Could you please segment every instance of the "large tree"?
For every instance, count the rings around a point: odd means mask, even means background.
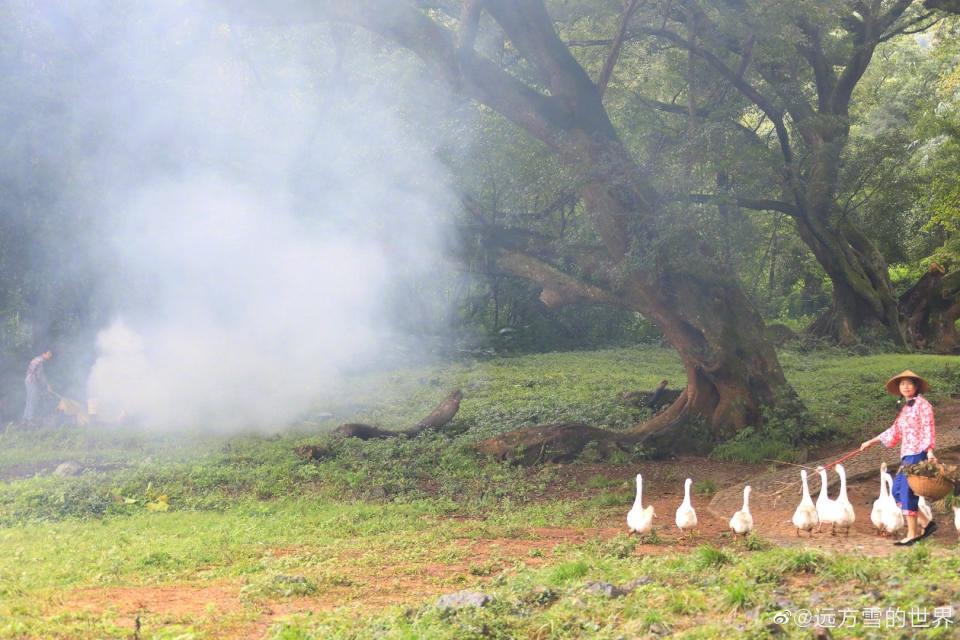
[[[704,423],[716,441],[763,419],[764,411],[798,401],[785,379],[773,348],[764,335],[763,321],[733,274],[692,224],[685,224],[682,209],[667,201],[621,139],[602,101],[603,89],[620,49],[615,43],[598,81],[593,81],[559,36],[543,1],[469,0],[461,4],[389,0],[319,1],[310,4],[310,16],[304,16],[302,3],[271,4],[268,13],[255,9],[258,20],[268,17],[297,21],[308,18],[341,20],[357,24],[399,44],[418,55],[431,72],[468,97],[500,114],[546,145],[561,161],[590,219],[595,242],[556,246],[533,234],[500,249],[495,267],[535,282],[542,288],[540,299],[549,306],[582,303],[614,305],[639,312],[656,323],[680,355],[688,378],[680,398],[659,416],[618,437],[620,443],[636,443],[671,434],[692,421]],[[495,30],[523,64],[510,73],[500,62],[478,52],[474,45],[482,19],[486,30]],[[540,430],[547,441],[556,435]]]
[[[908,344],[897,299],[890,281],[886,261],[866,231],[855,223],[840,201],[840,194],[853,188],[840,182],[851,132],[851,108],[857,86],[880,45],[895,37],[928,28],[937,17],[914,0],[837,0],[812,4],[737,0],[718,0],[708,4],[692,0],[680,0],[655,7],[663,22],[654,28],[636,27],[631,36],[657,38],[681,49],[712,74],[711,80],[736,92],[750,106],[731,124],[750,135],[743,125],[752,108],[761,118],[752,129],[757,155],[771,163],[769,183],[777,186],[762,207],[792,217],[798,233],[833,282],[833,307],[814,324],[813,330],[845,342],[855,342],[864,331],[872,331],[900,346]],[[658,108],[684,113],[691,118],[709,118],[714,106],[689,87],[687,109],[660,101],[650,101]],[[921,339],[925,346],[937,348],[932,334]],[[777,156],[770,156],[768,139],[776,146]],[[769,139],[762,135],[765,129],[773,134]]]

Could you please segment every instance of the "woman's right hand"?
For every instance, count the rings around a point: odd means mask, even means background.
[[[876,441],[872,439],[862,443],[860,447],[860,451],[862,451],[874,445]]]

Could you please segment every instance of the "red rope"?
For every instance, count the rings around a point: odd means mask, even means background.
[[[831,463],[824,466],[825,470],[835,466],[840,463],[863,452],[865,450],[857,449],[845,455],[839,459]]]

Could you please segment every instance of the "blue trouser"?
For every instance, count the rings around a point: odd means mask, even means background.
[[[42,396],[44,388],[36,383],[25,382],[26,394],[25,407],[23,417],[23,422],[32,422],[39,416]]]
[[[897,504],[903,512],[911,515],[916,514],[919,507],[919,498],[910,488],[905,474],[899,472],[894,479],[892,487],[892,494]],[[927,451],[921,453],[905,456],[901,460],[901,469],[906,466],[918,463],[927,459]]]

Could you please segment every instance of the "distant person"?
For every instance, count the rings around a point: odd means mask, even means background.
[[[937,462],[934,454],[935,434],[934,412],[931,404],[921,395],[929,391],[929,383],[914,372],[907,370],[890,379],[884,386],[889,394],[899,396],[902,404],[894,422],[888,429],[879,435],[862,443],[860,449],[864,450],[880,442],[888,448],[900,443],[901,468],[927,460]],[[908,531],[906,537],[893,544],[900,545],[910,545],[931,534],[936,528],[936,522],[919,523],[923,530],[918,536],[919,498],[910,488],[905,474],[901,472],[895,476],[892,489],[893,496],[906,517]]]
[[[47,350],[43,353],[32,359],[27,369],[25,378],[26,398],[23,420],[25,424],[31,424],[36,420],[40,411],[41,403],[44,392],[53,392],[45,376],[44,365],[53,355],[52,350]]]

